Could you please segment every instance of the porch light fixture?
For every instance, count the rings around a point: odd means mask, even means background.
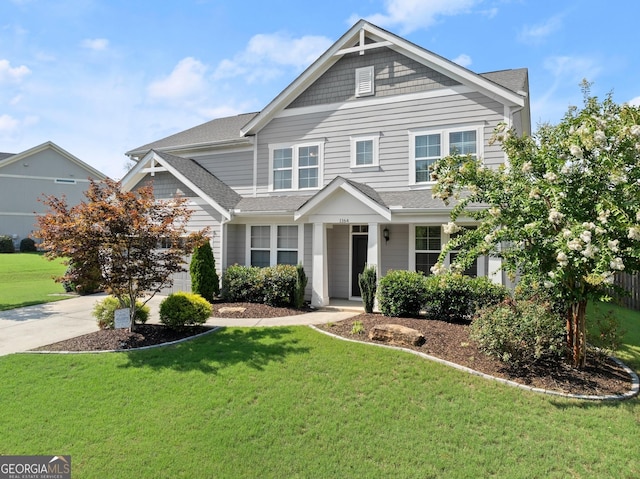
[[[390,232],[388,228],[386,226],[383,231],[383,236],[385,240],[385,242],[388,242],[390,238]]]

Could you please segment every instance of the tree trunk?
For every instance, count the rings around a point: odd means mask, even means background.
[[[586,309],[587,301],[583,300],[575,303],[572,303],[567,314],[567,347],[570,352],[573,366],[577,368],[584,368],[586,364]]]

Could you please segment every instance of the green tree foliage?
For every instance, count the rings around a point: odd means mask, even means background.
[[[46,256],[51,259],[58,257],[68,258],[73,264],[79,277],[89,277],[93,275],[84,268],[94,268],[97,262],[100,269],[101,288],[117,298],[122,308],[130,306],[130,329],[134,329],[134,320],[137,308],[136,299],[146,297],[144,304],[163,288],[171,285],[173,273],[184,271],[184,257],[190,253],[195,242],[199,241],[203,232],[186,235],[186,226],[192,212],[186,205],[186,198],[177,198],[163,201],[155,199],[152,186],[144,186],[129,192],[123,191],[119,182],[107,179],[103,182],[91,181],[84,202],[69,208],[65,198],[45,197],[42,202],[50,209],[45,215],[38,216],[40,231],[35,235],[43,240],[41,246],[47,251]],[[64,276],[57,279],[62,282],[74,279]],[[161,241],[169,247],[158,248]]]
[[[454,156],[443,159],[436,164],[433,172],[437,181],[432,193],[446,202],[457,199],[448,228],[460,229],[454,222],[462,215],[478,220],[477,230],[465,230],[444,248],[434,272],[439,273],[445,269],[441,264],[449,251],[461,249],[453,268],[464,268],[479,255],[490,255],[502,258],[502,267],[513,276],[518,274],[530,284],[536,283],[549,290],[554,297],[566,305],[567,344],[575,367],[584,367],[586,358],[585,312],[588,300],[606,298],[611,291],[614,275],[621,271],[636,272],[640,266],[640,108],[614,103],[609,94],[603,102],[590,95],[589,84],[583,84],[584,109],[570,108],[559,125],[541,125],[535,137],[521,137],[503,125],[496,130],[494,140],[500,142],[509,162],[497,169],[484,167],[481,158]]]
[[[209,302],[213,302],[214,298],[220,294],[219,278],[216,271],[215,259],[213,255],[212,249],[209,241],[205,239],[205,241],[195,247],[191,260],[190,265],[191,288],[193,293],[199,294]]]

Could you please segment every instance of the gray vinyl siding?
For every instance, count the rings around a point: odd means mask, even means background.
[[[400,97],[397,102],[331,111],[276,118],[260,132],[259,141],[258,189],[260,193],[267,193],[269,170],[269,144],[308,141],[324,141],[323,187],[337,176],[342,176],[368,185],[380,191],[408,189],[410,148],[409,131],[431,128],[484,125],[484,161],[488,166],[504,162],[504,156],[498,144],[487,145],[496,125],[505,118],[503,105],[478,93],[469,93],[407,101],[402,101]],[[380,165],[377,171],[360,171],[350,168],[350,135],[380,134],[379,145]]]
[[[236,264],[245,265],[246,235],[246,225],[242,224],[227,224],[227,265],[230,266]]]
[[[304,249],[303,266],[305,274],[308,279],[307,285],[305,291],[305,299],[310,300],[312,293],[313,264],[313,224],[306,224],[303,226],[304,242]]]
[[[389,270],[408,270],[409,227],[407,224],[392,224],[390,225],[384,225],[389,229],[390,235],[390,239],[387,243],[382,239],[381,248],[381,263],[378,274],[379,277],[386,275]]]
[[[79,165],[60,155],[57,151],[50,149],[46,149],[32,154],[23,159],[4,166],[0,169],[0,173],[5,174],[55,178],[72,178],[78,180],[86,180],[91,176],[88,171]]]
[[[192,157],[195,161],[237,192],[242,195],[250,195],[253,191],[253,150],[246,150],[242,151],[234,151],[202,156]]]
[[[355,93],[355,69],[374,65],[374,71],[375,97],[380,97],[425,91],[458,85],[458,82],[418,62],[385,47],[369,51],[364,55],[353,53],[345,55],[287,107],[290,108],[351,101],[357,101]]]
[[[350,237],[349,226],[341,225],[335,225],[334,227],[327,230],[328,277],[329,289],[329,296],[333,298],[348,298],[350,281],[349,272],[349,247]]]

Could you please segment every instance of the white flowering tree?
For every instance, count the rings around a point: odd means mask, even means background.
[[[501,142],[509,163],[497,169],[485,168],[480,158],[453,156],[437,162],[433,174],[438,179],[432,193],[447,202],[452,198],[458,200],[452,212],[452,223],[446,226],[451,232],[459,229],[455,222],[462,214],[478,220],[478,229],[464,231],[448,244],[433,272],[443,272],[442,261],[450,250],[460,250],[452,267],[463,268],[479,255],[493,255],[502,258],[502,267],[509,273],[541,285],[566,304],[567,342],[575,367],[584,367],[586,359],[586,334],[585,317],[587,302],[591,299],[607,298],[611,291],[614,275],[620,271],[633,272],[640,270],[640,108],[613,103],[610,95],[602,102],[589,95],[589,84],[583,83],[584,109],[571,108],[557,126],[543,125],[534,137],[521,137],[503,126],[496,129],[493,140]]]

